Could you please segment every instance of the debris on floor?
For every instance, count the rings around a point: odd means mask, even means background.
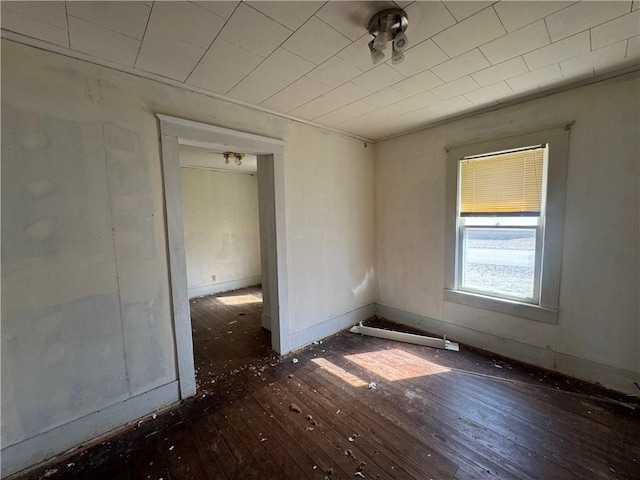
[[[301,414],[302,412],[302,411],[298,405],[294,403],[291,403],[290,406],[290,410],[293,412]]]
[[[294,364],[298,363],[299,360],[298,359],[294,357],[293,359],[292,357],[292,363]]]
[[[354,475],[356,477],[365,478],[365,476],[361,471],[357,471]]]
[[[373,382],[371,382],[368,384],[368,388],[371,389],[376,389],[377,387],[377,383]]]
[[[44,478],[47,478],[57,473],[58,471],[58,469],[54,468],[55,469],[50,469],[45,472],[44,474]]]

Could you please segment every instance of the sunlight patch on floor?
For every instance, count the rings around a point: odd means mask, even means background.
[[[391,349],[344,356],[344,358],[365,369],[369,370],[387,380],[394,381],[449,372],[451,370],[399,349]]]
[[[331,362],[323,358],[315,358],[310,360],[325,370],[341,379],[346,382],[355,387],[362,387],[368,385],[368,383]]]
[[[261,301],[261,300],[252,295],[233,295],[235,296],[216,297],[216,300],[225,305],[241,305],[251,303],[256,303]]]

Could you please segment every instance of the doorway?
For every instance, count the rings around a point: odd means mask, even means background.
[[[262,304],[258,186],[257,177],[257,156],[240,152],[218,152],[207,148],[179,145],[186,267],[197,387],[201,391],[222,378],[268,357],[272,354],[270,332],[261,326]]]
[[[271,332],[271,348],[280,355],[290,351],[288,320],[288,290],[286,260],[286,228],[284,206],[284,141],[158,114],[160,124],[169,270],[178,376],[181,399],[196,394],[194,351],[188,290],[180,170],[180,146],[205,148],[216,151],[231,151],[257,155],[257,167],[261,268],[263,307],[261,314],[261,325]]]

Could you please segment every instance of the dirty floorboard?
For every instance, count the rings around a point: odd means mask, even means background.
[[[242,367],[234,363],[226,374],[210,373],[209,382],[199,382],[199,395],[172,410],[146,419],[116,437],[36,471],[26,478],[75,479],[244,479],[469,479],[640,479],[640,408],[629,397],[462,346],[460,352],[438,350],[343,332],[279,360],[263,351]],[[367,324],[412,331],[376,317]],[[238,304],[236,312],[247,311],[247,304]],[[209,363],[202,359],[201,370]]]

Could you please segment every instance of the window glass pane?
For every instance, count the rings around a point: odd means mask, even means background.
[[[462,289],[470,290],[526,299],[531,299],[534,295],[535,258],[536,228],[475,228],[463,227],[462,254]]]

